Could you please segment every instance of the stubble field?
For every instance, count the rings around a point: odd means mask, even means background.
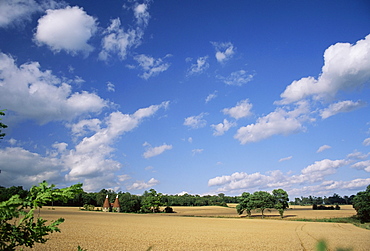
[[[71,208],[55,207],[53,211],[50,207],[46,207],[41,210],[41,217],[50,220],[60,217],[65,218],[65,222],[60,225],[61,233],[52,233],[47,244],[37,245],[35,250],[76,250],[79,245],[88,251],[97,250],[154,250],[314,250],[318,240],[325,239],[330,249],[334,251],[336,247],[347,248],[354,250],[369,250],[370,244],[370,231],[356,227],[352,224],[292,221],[287,219],[302,218],[327,218],[352,216],[356,213],[351,206],[344,206],[340,211],[314,211],[310,208],[296,206],[286,211],[286,219],[280,220],[276,211],[266,211],[266,219],[260,219],[261,213],[254,213],[252,219],[247,219],[236,214],[235,208],[217,207],[173,207],[177,214],[128,214],[79,211],[78,208]],[[187,216],[200,216],[198,217],[185,217]]]

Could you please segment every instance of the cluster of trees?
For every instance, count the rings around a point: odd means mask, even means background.
[[[368,185],[366,191],[358,192],[357,194],[353,199],[353,206],[357,212],[357,217],[360,219],[361,223],[370,222],[370,185]]]
[[[321,197],[310,196],[306,197],[301,196],[301,198],[295,198],[295,200],[290,202],[291,205],[318,205],[322,204],[331,205],[337,205],[335,204],[342,205],[347,205],[352,204],[352,201],[355,196],[355,195],[341,197],[341,196],[335,193],[334,192],[333,196],[325,197],[327,196]]]
[[[287,192],[282,189],[276,189],[272,191],[272,194],[264,191],[257,191],[252,194],[245,192],[242,195],[239,200],[239,203],[236,208],[237,212],[241,215],[245,210],[250,218],[252,210],[260,210],[262,214],[262,218],[264,218],[264,209],[274,208],[278,210],[282,219],[284,214],[284,210],[288,208],[289,206],[288,202],[289,200]]]

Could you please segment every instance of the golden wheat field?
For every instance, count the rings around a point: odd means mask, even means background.
[[[293,217],[304,218],[313,218],[350,216],[356,213],[351,206],[344,206],[340,211],[314,211],[309,208],[297,206],[286,211],[287,218],[281,220],[277,218],[278,214],[274,211],[266,212],[266,219],[260,219],[260,213],[255,213],[251,220],[236,214],[235,208],[215,207],[173,207],[177,213],[171,214],[133,214],[94,212],[81,211],[77,208],[69,208],[57,207],[53,209],[46,207],[41,210],[41,217],[50,220],[60,217],[65,218],[65,222],[60,225],[61,233],[54,233],[50,235],[50,240],[45,244],[37,244],[35,250],[77,250],[78,245],[89,251],[98,250],[156,250],[315,250],[315,246],[318,240],[325,239],[330,249],[334,251],[336,247],[347,248],[354,250],[370,250],[370,231],[355,226],[351,224],[292,221],[286,220]],[[204,217],[185,217],[187,216],[206,216]]]

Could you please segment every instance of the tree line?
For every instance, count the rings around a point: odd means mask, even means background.
[[[134,213],[146,211],[144,206],[149,197],[154,197],[158,194],[158,199],[161,206],[209,206],[214,205],[223,206],[227,206],[227,203],[239,203],[238,196],[227,196],[221,192],[217,195],[207,195],[203,196],[197,195],[191,195],[186,193],[182,195],[170,195],[158,193],[153,189],[146,191],[141,195],[135,195],[128,192],[116,192],[112,190],[103,189],[98,192],[93,192],[89,193],[84,191],[75,195],[66,201],[62,201],[56,200],[48,202],[49,206],[70,206],[83,207],[85,204],[90,206],[85,208],[102,207],[107,194],[111,203],[113,203],[117,194],[121,207],[119,211],[129,213],[135,212]],[[18,194],[21,198],[25,198],[28,194],[29,191],[24,190],[22,186],[14,186],[7,188],[0,186],[0,202],[7,200],[13,195]]]
[[[319,197],[311,196],[305,197],[301,196],[300,198],[295,198],[293,202],[292,200],[290,203],[292,205],[318,205],[322,204],[331,205],[348,205],[352,204],[355,195],[347,196],[346,195],[342,197],[335,193],[333,195],[328,197],[324,196],[325,197]]]

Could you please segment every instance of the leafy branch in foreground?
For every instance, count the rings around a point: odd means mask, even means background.
[[[60,200],[65,201],[71,198],[76,194],[82,192],[82,184],[76,184],[66,188],[60,189],[56,189],[54,184],[49,186],[45,180],[37,186],[33,186],[30,190],[29,195],[23,199],[18,195],[14,195],[8,200],[0,203],[0,250],[14,250],[18,246],[33,247],[35,243],[44,243],[49,239],[43,238],[53,232],[60,232],[58,225],[65,221],[62,217],[49,223],[38,215],[36,218],[34,215],[36,209],[40,209],[45,204],[54,200]]]

